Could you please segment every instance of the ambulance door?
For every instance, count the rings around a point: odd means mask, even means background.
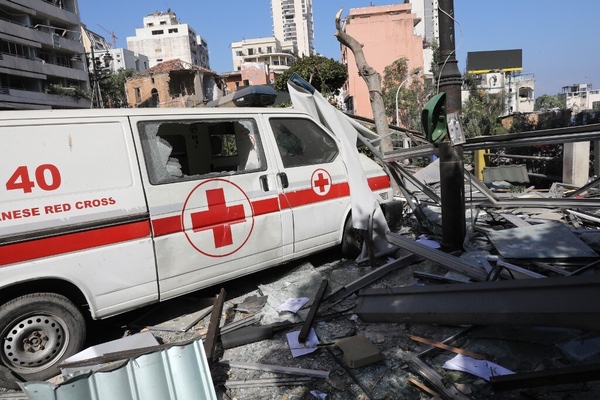
[[[277,177],[282,193],[280,201],[283,212],[287,209],[292,210],[294,239],[294,257],[304,255],[333,245],[339,240],[341,227],[350,201],[346,170],[339,149],[339,144],[335,138],[311,119],[300,116],[280,117],[269,117],[269,124],[278,150],[277,154],[280,170]]]
[[[212,285],[262,269],[282,261],[282,230],[275,173],[267,160],[257,122],[253,117],[239,117],[221,116],[182,120],[163,118],[135,121],[143,154],[142,171],[152,224],[156,255],[161,299],[168,298],[187,292]]]

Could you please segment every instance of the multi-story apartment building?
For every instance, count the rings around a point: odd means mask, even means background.
[[[432,45],[435,41],[439,43],[438,0],[410,0],[412,7],[411,13],[418,15],[417,22],[414,28],[415,35],[423,38],[423,74],[426,79],[432,79],[432,73],[431,67],[434,55]]]
[[[411,71],[416,69],[423,70],[423,38],[414,34],[414,27],[419,22],[417,15],[411,12],[411,3],[382,6],[375,6],[350,9],[345,22],[345,29],[348,34],[363,44],[363,52],[370,66],[382,75],[386,66],[403,57],[407,57]],[[342,47],[342,62],[348,66],[348,81],[344,88],[345,97],[344,101],[347,111],[363,117],[372,118],[373,114],[369,98],[368,88],[362,77],[359,76],[353,53],[348,48]],[[412,79],[420,79],[416,77]]]
[[[281,43],[276,37],[268,37],[267,38],[245,39],[240,42],[235,42],[231,43],[233,66],[233,71],[222,75],[223,79],[226,84],[226,91],[233,92],[241,87],[253,85],[270,84],[274,82],[276,77],[291,67],[294,63],[296,58],[294,54],[297,54],[295,44],[291,41]]]
[[[53,1],[36,1],[20,2],[3,1],[0,11],[0,109],[40,109],[63,108],[90,108],[90,100],[84,97],[90,88],[85,60],[85,51],[81,40],[80,19],[77,0],[64,0],[59,2]]]
[[[474,77],[474,83],[478,89],[482,90],[489,94],[501,96],[504,106],[503,117],[515,113],[529,113],[533,112],[535,102],[534,97],[535,80],[533,74],[524,74],[522,64],[522,49],[502,50],[471,52],[467,53],[467,72]],[[465,89],[462,93],[462,99],[463,103],[469,99],[469,91]]]
[[[237,71],[241,70],[244,63],[262,63],[268,66],[271,71],[278,74],[286,70],[294,63],[296,50],[294,43],[290,41],[281,43],[276,37],[269,37],[268,38],[246,39],[239,42],[235,42],[231,43],[233,66],[233,70]]]
[[[203,68],[210,69],[208,46],[207,42],[200,36],[188,24],[182,23],[178,20],[175,13],[170,10],[166,12],[156,12],[143,18],[143,28],[137,28],[135,37],[127,37],[127,48],[135,53],[147,55],[149,62],[149,68],[168,60],[177,59]]]
[[[561,94],[565,99],[566,105],[567,108],[572,110],[573,115],[585,110],[591,110],[600,111],[600,90],[592,90],[592,84],[576,84],[562,87]]]
[[[275,37],[282,43],[290,41],[296,45],[299,56],[310,56],[316,54],[313,43],[314,37],[314,30],[312,0],[271,0],[271,11],[273,22],[273,32]]]

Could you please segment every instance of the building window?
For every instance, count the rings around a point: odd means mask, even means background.
[[[168,30],[168,33],[178,33],[178,28],[172,28]]]
[[[152,33],[152,35],[160,35],[164,33],[164,30],[153,30]]]
[[[136,103],[140,103],[141,101],[141,92],[140,88],[134,88],[135,98]]]

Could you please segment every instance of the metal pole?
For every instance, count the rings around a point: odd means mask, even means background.
[[[439,147],[440,175],[442,206],[442,249],[447,250],[462,250],[466,230],[463,165],[463,151],[462,146],[454,146],[448,137]],[[446,108],[447,114],[461,111],[461,92],[462,80],[455,57],[454,10],[454,0],[438,0],[438,14],[440,33],[440,49],[441,59],[439,64],[440,68],[439,84],[440,92],[446,92]]]
[[[94,108],[94,101],[96,101],[97,108],[103,108],[102,100],[101,95],[98,76],[98,71],[97,73],[95,54],[93,45],[91,46],[92,68],[93,73],[92,76],[93,83],[92,90],[92,108]]]

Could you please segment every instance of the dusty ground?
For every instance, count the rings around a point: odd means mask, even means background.
[[[411,380],[422,382],[435,391],[410,365],[410,359],[431,347],[411,339],[410,334],[439,342],[466,329],[461,327],[388,323],[383,324],[365,323],[352,313],[357,299],[353,296],[331,307],[322,307],[320,314],[341,314],[314,325],[321,344],[314,353],[294,358],[291,354],[285,334],[301,328],[297,327],[275,333],[270,339],[225,350],[217,348],[218,361],[229,360],[329,371],[329,379],[317,379],[295,386],[257,384],[248,388],[229,388],[228,382],[269,378],[283,375],[258,371],[224,367],[214,363],[212,374],[214,380],[222,383],[216,386],[217,398],[222,399],[315,399],[319,394],[329,399],[430,399],[435,397],[411,384]],[[213,299],[222,287],[227,291],[221,322],[229,323],[247,318],[248,314],[235,309],[250,296],[267,296],[267,302],[258,313],[263,325],[280,321],[302,322],[308,313],[307,308],[297,313],[276,311],[276,307],[289,297],[314,297],[324,278],[330,282],[325,296],[371,271],[373,267],[341,258],[337,251],[332,250],[187,296],[184,301],[204,308],[206,299]],[[597,334],[574,330],[510,326],[473,328],[450,345],[484,355],[489,360],[515,372],[528,372],[575,365],[581,362],[599,362],[600,340]],[[572,399],[585,400],[600,399],[600,381],[515,390],[495,393],[488,382],[472,375],[443,369],[442,364],[456,354],[440,350],[421,358],[436,370],[443,382],[456,387],[470,399]],[[363,334],[383,354],[383,361],[353,369],[342,366],[343,352],[334,344],[338,339]],[[147,308],[92,325],[92,344],[138,332],[140,327],[132,323],[148,313],[156,319],[165,305]],[[412,272],[419,271],[445,275],[447,270],[428,261],[424,261],[388,274],[368,287],[391,287],[418,284]],[[183,333],[152,329],[153,334],[163,343],[174,343],[203,335],[208,325],[208,316]],[[182,299],[165,304],[178,308]],[[1,397],[14,396],[16,392],[5,392]],[[576,347],[585,342],[586,346]]]

